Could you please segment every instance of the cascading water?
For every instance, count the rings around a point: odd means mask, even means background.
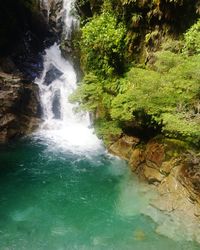
[[[71,93],[75,90],[77,80],[75,71],[71,63],[63,58],[58,44],[54,44],[51,48],[46,49],[44,59],[44,69],[40,78],[36,79],[36,83],[39,85],[40,91],[41,103],[43,111],[43,116],[44,122],[41,124],[39,132],[37,133],[40,137],[48,139],[51,142],[74,152],[78,152],[93,151],[100,147],[100,142],[94,134],[92,129],[90,127],[90,123],[88,114],[75,114],[73,110],[75,106],[69,103],[68,98]],[[70,40],[71,34],[72,31],[77,24],[77,20],[71,14],[71,10],[73,6],[73,0],[68,1],[64,0],[63,3],[63,8],[65,29],[65,35],[67,40]]]
[[[59,45],[55,44],[47,50],[44,57],[44,69],[40,78],[36,80],[40,88],[41,100],[44,121],[36,135],[5,145],[0,145],[0,241],[0,249],[25,250],[66,250],[70,249],[91,250],[106,250],[111,249],[122,250],[166,250],[170,249],[177,250],[199,250],[199,244],[193,241],[200,241],[199,222],[193,223],[189,217],[185,218],[184,211],[180,214],[163,213],[152,206],[151,201],[157,197],[150,186],[139,183],[130,172],[124,162],[101,151],[101,144],[90,128],[88,115],[78,115],[73,112],[74,105],[68,103],[68,97],[76,87],[76,75],[73,67],[70,62],[62,58]],[[76,24],[76,20],[70,15],[72,0],[64,0],[63,7],[65,18],[66,39],[70,41],[71,31]],[[53,0],[41,0],[48,5]]]
[[[71,34],[74,28],[76,28],[78,23],[76,19],[71,13],[72,9],[76,8],[74,6],[74,0],[63,0],[63,6],[65,14],[64,22],[65,26],[65,30],[66,36],[67,39],[71,39]]]

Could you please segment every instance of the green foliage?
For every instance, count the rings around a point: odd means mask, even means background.
[[[109,141],[109,135],[117,134],[121,133],[120,125],[129,122],[136,123],[142,126],[155,126],[153,127],[161,126],[164,134],[171,137],[185,139],[190,142],[198,143],[200,138],[199,126],[200,124],[200,103],[199,98],[200,90],[199,86],[200,80],[200,54],[189,58],[190,60],[182,54],[178,55],[168,51],[163,51],[156,54],[156,61],[154,69],[133,67],[123,78],[118,79],[109,79],[105,80],[91,73],[86,75],[83,82],[71,97],[72,101],[77,101],[81,103],[81,108],[85,110],[97,112],[103,121],[99,122],[97,128],[99,135],[103,136],[104,140]]]
[[[153,32],[149,33],[146,34],[145,39],[145,43],[147,44],[151,41],[157,40],[155,39],[157,38],[159,34],[159,30],[154,30]]]
[[[181,40],[175,40],[171,38],[168,37],[162,44],[162,46],[161,44],[162,50],[167,51],[169,51],[175,53],[179,53],[183,50],[184,44],[185,43]]]
[[[94,71],[98,75],[110,76],[115,72],[122,62],[124,45],[123,39],[125,35],[125,28],[122,23],[118,23],[116,18],[113,13],[107,12],[103,12],[100,16],[96,16],[91,19],[82,29],[82,38],[80,43],[82,55],[82,64],[86,72],[90,71]]]
[[[189,142],[197,145],[199,144],[200,134],[199,125],[200,127],[200,119],[195,119],[187,120],[183,113],[174,113],[172,114],[168,113],[164,113],[163,112],[162,117],[165,122],[165,126],[163,128],[163,132],[167,135],[171,137],[180,138],[180,137],[187,140]]]
[[[116,94],[117,92],[117,86],[116,82],[118,82],[114,79],[108,79],[106,80],[102,78],[98,77],[93,73],[88,73],[90,74],[85,75],[84,79],[78,87],[70,97],[69,100],[73,103],[79,103],[79,109],[81,110],[101,112],[106,113],[106,110],[108,110],[111,108],[111,104],[112,100]],[[103,106],[103,110],[101,110],[102,108]]]
[[[199,127],[200,123],[200,116],[199,111],[195,111],[195,107],[194,103],[200,103],[198,98],[200,91],[200,75],[199,71],[200,65],[200,56],[196,56],[190,57],[190,61],[182,55],[177,55],[171,52],[164,52],[157,53],[157,60],[155,70],[136,68],[132,68],[126,75],[121,84],[121,91],[112,102],[111,111],[111,116],[114,120],[125,121],[133,121],[139,118],[134,115],[140,112],[151,116],[152,122],[154,121],[163,126],[163,132],[174,137],[181,137],[194,142],[199,141],[200,137]]]
[[[78,102],[79,104],[79,109],[90,111],[95,111],[99,105],[100,101],[101,103],[103,91],[101,82],[98,80],[97,76],[92,73],[89,73],[89,74],[85,76],[83,81],[81,84],[74,93],[70,96],[69,100],[73,103]]]
[[[185,46],[184,51],[188,52],[191,55],[196,54],[200,54],[200,18],[185,34]]]
[[[169,51],[163,51],[162,53],[158,52],[156,55],[157,59],[154,65],[156,69],[157,72],[164,73],[169,72],[172,68],[178,66],[176,65],[182,64],[182,62],[184,59],[181,54],[175,54]]]
[[[109,121],[105,119],[98,119],[95,123],[95,129],[97,133],[98,136],[103,139],[105,144],[108,145],[113,141],[114,141],[121,136],[122,132],[122,130],[118,121]]]
[[[145,69],[136,68],[132,68],[125,77],[122,82],[120,86],[120,92],[117,96],[112,103],[111,115],[113,119],[118,119],[122,121],[128,121],[134,119],[133,112],[136,110],[143,110],[150,109],[150,104],[149,99],[155,98],[156,102],[156,96],[154,97],[152,96],[155,94],[154,90],[159,88],[159,81],[160,75],[153,71],[148,70],[148,74]],[[150,97],[150,93],[152,94]],[[149,107],[146,106],[149,105]]]
[[[200,140],[200,133],[198,129],[200,122],[200,54],[200,20],[192,26],[180,40],[177,35],[188,27],[188,23],[194,21],[196,13],[189,13],[195,9],[194,4],[180,0],[172,0],[162,1],[158,0],[150,1],[126,0],[105,0],[100,3],[100,7],[96,13],[82,28],[82,37],[80,41],[82,65],[85,76],[82,82],[70,99],[75,102],[79,102],[81,109],[95,112],[95,127],[98,134],[107,144],[114,138],[121,135],[122,131],[130,131],[128,129],[141,129],[145,132],[152,128],[170,138],[179,138],[192,143],[198,144]],[[134,58],[135,60],[124,75],[120,74],[120,69],[124,69],[123,62],[129,62]],[[190,16],[190,20],[183,20],[177,17],[179,7],[182,14]],[[138,65],[133,63],[140,62],[144,54],[147,65]],[[162,51],[155,52],[158,48]]]

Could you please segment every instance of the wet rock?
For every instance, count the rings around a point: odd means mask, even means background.
[[[56,41],[57,41],[48,23],[40,12],[39,1],[31,0],[27,2],[27,0],[22,0],[18,1],[12,0],[8,0],[3,2],[0,9],[0,72],[2,71],[6,73],[18,74],[19,72],[23,73],[24,77],[32,81],[34,78],[39,76],[43,66],[42,61],[42,54],[46,46],[46,40],[50,45]]]
[[[63,4],[63,0],[41,0],[40,3],[40,10],[49,25],[50,26],[53,33],[58,35],[59,36],[61,35],[63,28],[63,7],[62,9]]]
[[[46,74],[44,81],[44,84],[48,86],[55,80],[59,78],[59,77],[63,75],[63,72],[62,72],[56,68],[53,64],[51,64],[47,73]]]
[[[145,151],[146,156],[145,157],[147,162],[152,163],[153,163],[158,167],[160,167],[164,159],[164,146],[162,144],[155,142],[151,142],[147,144],[146,153]]]
[[[114,154],[117,155],[122,158],[126,160],[129,160],[131,156],[132,152],[132,149],[136,146],[139,141],[139,139],[135,137],[131,137],[125,136],[121,138],[116,142],[109,147],[109,151]]]
[[[139,148],[137,148],[133,150],[130,157],[129,163],[131,167],[132,171],[136,171],[136,170],[138,167],[139,166],[146,161],[145,160],[145,159],[143,150]]]
[[[1,57],[0,60],[0,71],[7,73],[12,73],[17,72],[17,70],[16,66],[11,58],[12,57]]]
[[[60,102],[60,90],[57,90],[54,95],[53,101],[52,104],[52,109],[54,116],[55,119],[60,119],[61,117],[61,112],[60,107],[61,109]]]
[[[134,233],[134,239],[138,241],[141,241],[145,240],[146,236],[145,237],[145,232],[143,230],[139,229],[137,230],[135,230]]]
[[[27,134],[36,129],[40,121],[41,113],[41,108],[39,102],[38,86],[33,83],[24,81],[20,76],[10,74],[0,73],[0,143],[3,143],[15,137]]]
[[[197,200],[200,205],[200,155],[198,154],[194,154],[194,152],[188,152],[185,156],[185,158],[182,164],[182,165],[179,176],[178,177],[181,183],[188,189],[191,194],[193,199]]]
[[[152,184],[156,184],[161,183],[161,182],[164,178],[164,177],[157,169],[146,166],[144,167],[144,171],[143,173],[148,182],[148,183]]]
[[[172,159],[173,160],[169,161],[163,162],[160,168],[160,172],[165,175],[166,175],[166,176],[170,174],[171,171],[175,165],[175,163],[176,161]]]

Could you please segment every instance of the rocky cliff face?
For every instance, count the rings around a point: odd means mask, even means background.
[[[17,1],[9,0],[1,4],[0,13],[0,98],[0,143],[6,142],[13,138],[27,134],[31,132],[38,127],[41,115],[41,110],[39,96],[39,90],[37,85],[32,82],[39,75],[43,67],[42,58],[42,54],[46,46],[50,45],[58,39],[57,35],[60,31],[61,27],[58,20],[59,18],[58,12],[60,11],[62,0],[58,1],[39,1],[32,0],[28,1],[21,0]],[[46,6],[41,5],[44,2],[48,3],[50,6],[46,8],[47,14],[45,11]]]
[[[41,108],[39,103],[38,86],[35,84],[25,80],[21,77],[13,74],[0,73],[0,143],[4,143],[13,138],[27,134],[33,131],[38,125],[40,121],[41,112]]]
[[[61,32],[61,27],[62,21],[59,13],[60,13],[62,5],[62,0],[57,1],[55,0],[32,0],[28,1],[22,0],[17,1],[13,0],[3,1],[0,10],[0,70],[7,73],[20,71],[24,76],[30,80],[32,80],[39,75],[42,68],[42,54],[45,48],[51,45],[58,40]]]
[[[63,4],[63,0],[41,0],[40,3],[40,10],[44,17],[45,17],[46,21],[49,25],[50,28],[54,35],[55,34],[56,34],[58,38],[59,38],[63,30],[63,12],[62,8]]]

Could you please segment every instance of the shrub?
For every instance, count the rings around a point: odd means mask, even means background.
[[[80,42],[82,55],[82,64],[86,72],[93,71],[99,75],[109,76],[118,71],[118,68],[121,66],[123,55],[125,28],[122,23],[118,23],[116,17],[111,13],[107,12],[103,12],[100,16],[96,16],[91,19],[82,29],[82,37]]]
[[[185,37],[185,44],[184,51],[188,53],[190,55],[199,54],[200,52],[200,18],[185,34],[184,39]]]
[[[199,103],[199,99],[200,87],[199,89],[200,75],[199,71],[200,65],[200,55],[190,57],[190,61],[182,55],[177,55],[171,52],[161,52],[157,54],[157,60],[155,70],[137,68],[135,67],[129,71],[121,82],[121,92],[113,99],[111,107],[111,117],[115,120],[124,122],[131,121],[133,122],[139,118],[142,122],[143,116],[147,115],[151,116],[152,124],[155,120],[159,126],[159,124],[163,126],[163,132],[174,137],[180,137],[197,142],[200,138],[199,128],[200,122],[200,116],[199,111],[195,111],[194,102]],[[144,115],[142,116],[135,116],[139,113]]]

